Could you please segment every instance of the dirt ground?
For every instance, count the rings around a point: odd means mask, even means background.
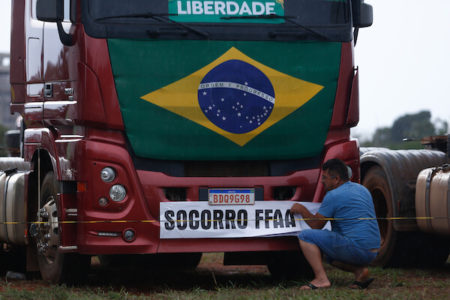
[[[133,267],[118,268],[114,267],[103,267],[94,258],[93,265],[85,283],[71,289],[70,294],[74,291],[82,293],[86,290],[106,293],[113,291],[122,295],[143,295],[144,297],[157,298],[162,295],[167,299],[176,298],[189,298],[193,291],[204,291],[209,293],[207,299],[216,297],[220,293],[232,293],[238,288],[249,294],[250,299],[260,298],[261,293],[278,293],[279,288],[290,298],[298,298],[299,288],[305,281],[278,282],[273,279],[266,266],[222,266],[223,254],[204,254],[198,267],[194,270],[189,271],[177,270],[150,270],[145,268]],[[399,297],[406,299],[450,299],[450,258],[445,265],[437,269],[426,270],[420,269],[393,269],[371,268],[372,275],[376,280],[365,293],[371,299],[395,299]],[[23,297],[33,299],[33,291],[46,289],[51,290],[53,286],[39,279],[15,280],[3,278],[0,282],[0,298],[4,299],[5,293],[14,290],[30,292],[32,296]],[[327,271],[337,294],[324,294],[326,298],[333,298],[346,297],[348,288],[352,281],[351,275],[327,266]],[[47,299],[72,299],[54,296]],[[14,299],[15,296],[6,296],[5,299]],[[113,297],[105,296],[106,300]],[[84,299],[81,295],[80,299]]]

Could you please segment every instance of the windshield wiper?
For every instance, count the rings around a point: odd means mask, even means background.
[[[101,21],[110,19],[133,18],[150,18],[155,19],[153,18],[157,17],[178,16],[178,14],[158,13],[141,13],[137,14],[132,14],[114,15],[97,18],[96,17],[95,21]]]
[[[159,14],[151,13],[144,13],[142,14],[129,14],[109,16],[98,18],[94,20],[96,21],[100,21],[112,19],[135,18],[147,18],[155,20],[159,22],[163,22],[167,24],[173,24],[188,30],[202,36],[206,38],[209,38],[209,34],[203,31],[194,28],[186,24],[174,21],[166,17],[174,16],[178,16],[178,14],[171,14],[163,13]]]
[[[300,28],[322,39],[329,41],[330,39],[326,36],[312,29],[293,20],[297,18],[298,17],[292,16],[282,16],[274,14],[270,14],[268,15],[244,16],[232,16],[222,17],[220,18],[224,20],[243,19],[250,19],[248,20],[255,19],[282,19],[290,23],[295,25]],[[276,34],[276,32],[272,33],[270,34]]]

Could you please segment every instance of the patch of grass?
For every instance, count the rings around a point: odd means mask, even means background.
[[[25,290],[18,290],[8,287],[7,287],[2,294],[2,299],[28,299],[32,300],[37,298],[36,292],[29,291]]]
[[[225,267],[221,266],[222,255],[207,254],[196,271],[174,271],[156,272],[149,270],[145,272],[129,272],[94,269],[89,276],[89,284],[77,287],[71,287],[50,285],[40,281],[20,281],[10,282],[0,281],[0,299],[26,299],[77,300],[123,299],[127,300],[154,299],[200,299],[217,299],[222,300],[233,299],[276,299],[378,299],[382,300],[397,299],[448,299],[450,294],[450,263],[439,269],[392,269],[370,268],[371,275],[375,280],[368,290],[352,290],[347,287],[353,282],[353,275],[326,265],[327,274],[332,282],[332,288],[309,291],[303,291],[299,288],[307,282],[303,280],[293,281],[274,281],[266,269],[260,268],[229,266]]]

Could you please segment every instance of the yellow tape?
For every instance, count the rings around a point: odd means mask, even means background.
[[[156,223],[161,221],[155,220],[93,220],[91,221],[70,221],[48,222],[41,221],[27,222],[0,222],[0,225],[12,225],[35,224],[52,224],[56,223],[61,224],[89,224],[112,223]],[[387,217],[383,218],[320,218],[295,218],[296,221],[303,221],[318,220],[333,221],[356,220],[422,220],[445,219],[450,219],[450,217]],[[245,221],[255,221],[257,220],[243,219],[230,219],[227,221],[236,221],[240,222]],[[220,220],[204,220],[207,222],[220,222],[225,221],[222,219]],[[274,221],[279,219],[270,218],[272,219],[264,219],[259,221]],[[182,219],[180,220],[173,220],[176,222],[184,222],[191,221],[188,219],[186,220]]]

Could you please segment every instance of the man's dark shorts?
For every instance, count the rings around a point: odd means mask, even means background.
[[[312,229],[301,231],[298,236],[300,240],[313,244],[319,247],[326,257],[327,262],[338,261],[355,265],[367,265],[376,258],[377,253],[369,251],[371,249],[363,249],[358,247],[349,239],[337,233],[327,230]]]

